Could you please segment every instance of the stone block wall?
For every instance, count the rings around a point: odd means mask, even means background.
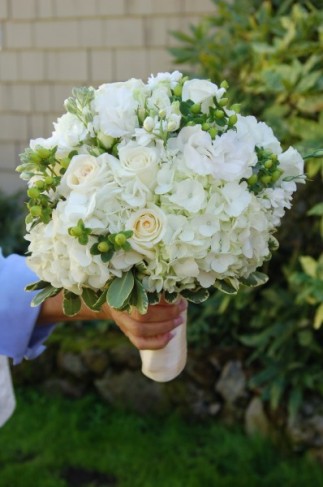
[[[39,0],[0,0],[0,188],[9,194],[23,185],[14,169],[19,162],[18,156],[28,144],[30,138],[47,137],[51,134],[53,120],[63,113],[63,102],[70,93],[73,86],[93,85],[136,77],[145,79],[152,73],[176,69],[167,48],[176,43],[169,31],[176,30],[187,31],[190,24],[196,24],[202,16],[214,12],[215,6],[211,0]]]

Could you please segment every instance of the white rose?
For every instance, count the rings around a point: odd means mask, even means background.
[[[182,93],[182,98],[184,102],[189,99],[196,103],[201,104],[202,112],[207,113],[210,106],[214,106],[213,98],[214,96],[218,100],[222,97],[225,92],[225,88],[220,88],[215,84],[207,80],[193,79],[194,80],[189,80],[184,83]]]
[[[156,185],[156,176],[158,169],[158,152],[155,148],[142,146],[136,144],[131,142],[119,149],[120,168],[126,170],[131,177],[136,177],[149,188],[150,188]]]
[[[130,135],[134,132],[135,128],[139,126],[137,111],[139,104],[137,95],[145,89],[144,84],[139,80],[131,80],[125,83],[121,82],[115,83],[103,84],[96,90],[93,105],[94,109],[97,114],[94,118],[94,126],[96,130],[115,138]]]
[[[71,190],[75,190],[81,192],[89,193],[94,191],[113,179],[113,176],[110,167],[110,161],[114,159],[114,157],[108,154],[103,154],[97,158],[88,154],[80,154],[82,155],[77,155],[72,158],[66,172],[62,178],[59,189],[62,194],[66,196]]]
[[[147,254],[147,250],[152,249],[162,240],[166,230],[166,216],[157,206],[153,205],[151,207],[138,210],[132,214],[125,226],[128,229],[133,231],[133,234],[129,241],[133,249],[145,255],[151,256],[151,251]]]

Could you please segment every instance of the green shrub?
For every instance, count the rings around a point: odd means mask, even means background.
[[[9,196],[0,192],[0,246],[2,249],[4,256],[13,253],[23,254],[27,248],[27,243],[24,239],[25,229],[25,225],[24,221],[26,214],[24,206],[24,193],[18,192]]]
[[[321,371],[322,349],[323,295],[323,259],[322,248],[323,226],[322,186],[323,158],[309,158],[306,163],[308,183],[298,191],[292,209],[285,217],[277,236],[281,246],[265,269],[271,280],[265,287],[256,291],[242,290],[235,298],[217,293],[201,308],[192,308],[189,339],[198,345],[213,343],[217,346],[232,346],[240,343],[249,349],[249,362],[255,366],[255,373],[251,378],[250,385],[261,389],[273,408],[288,402],[289,412],[295,413],[305,393],[311,391],[323,395],[323,382]],[[230,86],[229,94],[233,103],[241,103],[242,111],[268,123],[284,146],[294,145],[305,155],[323,148],[323,6],[321,1],[242,0],[238,2],[228,2],[224,0],[214,0],[215,15],[206,16],[199,24],[192,26],[190,34],[179,32],[172,33],[179,41],[179,46],[171,49],[175,63],[189,65],[193,69],[189,74],[208,78],[217,83],[226,78]]]

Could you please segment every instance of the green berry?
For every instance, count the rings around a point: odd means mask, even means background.
[[[272,181],[272,177],[269,175],[263,175],[261,178],[261,182],[266,185],[270,184]]]
[[[49,186],[51,186],[53,184],[54,180],[55,179],[51,176],[47,176],[44,181],[45,181],[45,184]]]
[[[237,122],[238,119],[236,114],[233,114],[229,117],[228,124],[230,127],[234,126]]]
[[[228,102],[228,98],[221,98],[219,101],[219,105],[222,107],[226,106]]]
[[[278,180],[282,174],[282,171],[280,169],[276,169],[272,174],[272,181],[274,182],[278,181]]]
[[[99,245],[97,246],[98,250],[102,253],[108,252],[110,250],[110,246],[108,242],[104,241],[101,242],[97,244]]]
[[[69,229],[69,234],[74,237],[80,237],[82,235],[83,231],[83,230],[80,226],[76,226]]]
[[[182,94],[182,86],[178,84],[177,87],[176,85],[173,91],[175,96],[176,96],[180,97]]]
[[[125,244],[126,240],[127,240],[125,235],[121,233],[120,233],[115,236],[115,243],[119,246],[121,246]]]
[[[208,132],[210,135],[213,140],[215,138],[217,134],[217,130],[216,127],[211,127],[208,131]]]
[[[201,107],[201,105],[197,103],[194,103],[190,108],[191,113],[196,114],[200,113]]]
[[[264,166],[266,169],[270,169],[273,165],[273,163],[272,159],[269,159],[265,161]]]
[[[28,189],[27,194],[31,199],[36,199],[40,196],[40,192],[38,188],[37,190],[37,187],[30,187],[32,188]]]
[[[204,122],[202,125],[202,130],[207,131],[210,129],[210,124],[208,122]]]
[[[247,181],[250,186],[252,186],[257,183],[258,179],[257,174],[253,174]]]
[[[42,213],[42,208],[40,206],[36,205],[35,205],[30,208],[30,214],[34,217],[40,217]]]
[[[215,111],[215,114],[216,118],[220,119],[224,118],[224,111],[219,109]]]

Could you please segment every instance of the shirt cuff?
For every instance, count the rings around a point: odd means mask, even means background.
[[[37,280],[35,274],[27,267],[25,258],[17,255],[12,255],[4,259],[1,255],[2,260],[0,274],[1,295],[0,306],[0,354],[5,355],[13,359],[13,363],[17,364],[21,362],[23,358],[32,359],[38,356],[45,348],[43,343],[52,331],[55,325],[45,325],[35,326],[40,309],[40,307],[31,307],[31,301],[36,292],[25,292],[25,286]]]

